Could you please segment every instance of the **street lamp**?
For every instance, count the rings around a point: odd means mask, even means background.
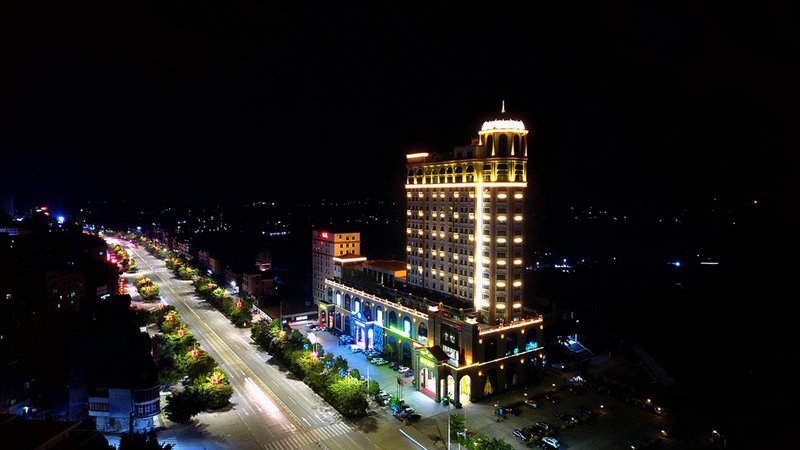
[[[308,333],[308,338],[312,345],[312,353],[314,358],[316,359],[318,355],[316,349],[316,337],[314,333]]]

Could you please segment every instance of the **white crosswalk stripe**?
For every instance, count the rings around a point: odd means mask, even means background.
[[[345,423],[340,422],[308,431],[294,434],[288,437],[267,444],[266,447],[269,450],[291,450],[309,446],[322,440],[331,438],[353,431],[351,427]]]

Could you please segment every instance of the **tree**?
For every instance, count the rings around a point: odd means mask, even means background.
[[[211,294],[219,287],[214,283],[210,281],[206,280],[198,286],[197,289],[198,294],[207,299],[211,298]]]
[[[176,330],[181,327],[180,317],[179,313],[175,310],[170,310],[158,324],[162,331],[166,333],[169,333]]]
[[[184,280],[188,280],[193,278],[192,277],[196,274],[196,271],[192,268],[188,266],[183,265],[179,266],[177,271],[178,277]]]
[[[180,392],[172,393],[167,399],[167,403],[165,410],[167,417],[172,421],[178,423],[187,423],[196,415],[204,410],[206,405],[206,399],[202,392],[193,388],[187,388]]]
[[[127,433],[123,433],[120,438],[120,442],[118,450],[170,450],[173,448],[172,444],[161,444],[158,442],[155,430],[152,430],[145,435],[144,433],[134,433],[132,436]]]
[[[157,285],[153,284],[149,284],[151,285],[146,285],[138,289],[139,293],[144,300],[152,300],[158,297],[160,291]]]
[[[482,450],[514,450],[514,447],[510,444],[502,439],[491,437],[481,433],[473,439],[470,444],[470,448],[478,448]]]
[[[254,323],[251,329],[251,337],[256,344],[263,350],[266,350],[268,343],[271,338],[270,333],[269,335],[270,325],[266,321],[262,320]]]
[[[369,381],[368,391],[369,395],[374,397],[378,395],[380,391],[380,387],[378,382],[374,380]]]
[[[146,285],[152,284],[152,280],[148,277],[144,276],[140,276],[133,282],[134,286],[138,289],[143,286]]]
[[[193,379],[198,379],[210,375],[217,365],[216,361],[205,351],[196,347],[186,353],[182,359],[185,369],[185,373]]]
[[[225,297],[228,295],[226,291],[220,287],[216,287],[211,293],[210,295],[212,300],[218,302],[219,302]]]
[[[458,437],[457,433],[465,431],[465,418],[464,414],[458,413],[454,414],[450,414],[450,428],[451,438],[456,438]]]
[[[204,392],[205,402],[205,410],[216,410],[225,407],[230,403],[230,399],[233,393],[232,387],[226,381],[225,383],[215,384],[204,384],[199,387]]]
[[[339,380],[330,386],[330,396],[333,400],[333,404],[340,412],[349,417],[360,417],[366,414],[367,404],[365,393],[363,389],[361,380],[348,376]]]

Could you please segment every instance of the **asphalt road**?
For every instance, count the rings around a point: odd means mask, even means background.
[[[287,450],[301,448],[320,448],[334,450],[380,448],[413,448],[396,429],[378,425],[371,430],[372,439],[342,418],[338,413],[301,381],[289,378],[275,366],[268,363],[269,356],[250,343],[249,329],[237,329],[222,314],[196,296],[190,282],[176,279],[166,268],[164,262],[152,256],[144,250],[123,242],[140,264],[140,273],[149,276],[160,288],[161,297],[166,303],[174,305],[191,332],[227,373],[234,391],[233,406],[229,411],[198,415],[199,426],[195,436],[187,435],[185,440],[193,444],[180,447],[251,449],[256,448]]]

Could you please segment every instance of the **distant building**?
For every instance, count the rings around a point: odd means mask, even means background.
[[[0,214],[6,213],[14,219],[15,215],[14,198],[10,196],[8,197],[4,197],[0,198]]]
[[[206,268],[209,266],[209,251],[204,249],[199,249],[198,252],[198,262],[201,267]]]
[[[272,262],[271,253],[269,248],[264,248],[255,256],[254,263],[257,269],[261,271],[269,271],[272,267]]]
[[[272,296],[274,292],[274,285],[272,276],[265,272],[258,270],[251,270],[243,273],[242,278],[241,291],[243,294],[258,297]]]
[[[312,237],[314,252],[314,290],[321,323],[353,337],[356,344],[363,348],[375,348],[412,369],[416,388],[437,401],[447,396],[456,404],[511,390],[542,374],[543,341],[543,317],[523,307],[522,280],[525,212],[523,207],[527,188],[527,131],[521,121],[502,118],[485,122],[470,146],[457,147],[450,156],[421,152],[408,155],[406,188],[407,205],[406,262],[368,261],[356,267],[337,266],[333,263],[336,257],[322,251],[330,248],[331,234],[315,231]]]
[[[208,262],[207,266],[213,275],[220,275],[223,271],[223,267],[222,260],[214,256],[208,255]]]
[[[363,262],[367,258],[360,256],[360,232],[338,232],[318,230],[312,230],[312,297],[315,302],[324,299],[324,279],[329,278],[338,278],[341,274],[341,265]]]

